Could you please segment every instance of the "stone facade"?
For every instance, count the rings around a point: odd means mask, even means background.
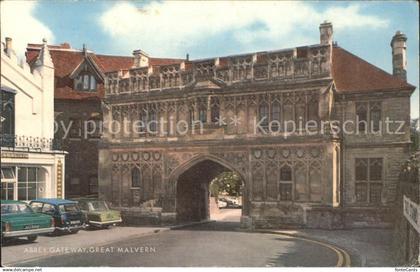
[[[101,106],[101,99],[104,94],[104,72],[131,67],[133,63],[133,57],[99,55],[89,50],[84,46],[82,50],[72,48],[67,42],[59,45],[48,45],[52,61],[56,66],[51,101],[53,99],[55,120],[58,127],[54,136],[56,140],[60,142],[63,150],[67,151],[66,162],[67,169],[65,177],[66,191],[66,198],[85,196],[96,196],[98,189],[98,144],[101,134],[102,111]],[[31,66],[40,54],[41,47],[39,44],[28,44],[26,55],[27,61]]]
[[[388,226],[391,221],[388,211],[395,198],[399,166],[408,155],[410,142],[409,123],[402,125],[402,134],[378,136],[368,131],[361,136],[348,135],[332,129],[332,121],[357,120],[357,116],[376,122],[366,125],[375,129],[378,119],[409,120],[409,100],[414,87],[399,79],[382,71],[333,44],[331,23],[323,23],[320,27],[321,37],[320,44],[277,51],[264,52],[196,61],[185,60],[175,64],[155,66],[147,62],[147,55],[140,51],[138,65],[130,69],[106,73],[103,112],[105,126],[99,150],[99,195],[124,211],[136,211],[139,215],[147,211],[146,206],[157,208],[161,214],[171,214],[179,220],[200,220],[208,217],[208,183],[221,171],[234,171],[241,176],[243,184],[243,223],[248,226],[261,227],[298,226],[332,228],[371,226]],[[292,119],[297,124],[312,121],[327,124],[322,133],[313,128],[296,130],[292,133],[287,133],[288,127],[278,128]],[[124,131],[117,128],[127,126],[131,128],[139,122],[152,125]],[[357,72],[348,71],[349,67],[361,67]],[[370,174],[355,176],[356,170]],[[374,74],[371,81],[365,77],[370,73]],[[181,130],[173,128],[179,123]]]

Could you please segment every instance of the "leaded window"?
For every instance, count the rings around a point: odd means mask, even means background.
[[[359,132],[368,132],[375,133],[380,131],[382,127],[381,123],[382,121],[382,111],[381,102],[369,101],[371,102],[360,102],[356,103],[356,114],[358,119],[357,124]]]
[[[293,196],[292,193],[293,189],[292,178],[292,170],[290,166],[286,165],[284,165],[280,170],[280,181],[279,186],[280,200],[283,201],[288,201],[292,200]]]
[[[269,120],[269,108],[267,103],[266,102],[262,102],[259,107],[259,120],[261,123],[262,127],[264,127],[268,126]]]
[[[357,103],[356,106],[356,114],[358,118],[357,122],[359,132],[366,132],[367,128],[368,118],[367,103]]]
[[[199,121],[203,123],[206,123],[207,119],[207,111],[205,107],[203,106],[202,105],[199,109]]]
[[[357,202],[372,203],[381,203],[382,188],[383,178],[383,158],[357,158],[355,161],[355,196]]]
[[[141,184],[141,179],[140,172],[139,168],[135,167],[134,167],[131,172],[131,187],[134,188],[139,188]]]
[[[220,114],[220,106],[219,99],[216,97],[212,97],[211,100],[211,122],[215,123],[219,122]]]
[[[381,127],[381,108],[380,103],[371,103],[370,106],[370,119],[372,128],[372,132],[376,132],[380,131]]]

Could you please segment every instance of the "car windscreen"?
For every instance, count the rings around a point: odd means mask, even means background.
[[[107,206],[106,202],[102,201],[91,201],[93,202],[89,202],[89,210],[92,211],[101,211],[108,210],[108,206]]]
[[[76,212],[80,211],[78,206],[76,205],[78,204],[62,204],[57,207],[59,207],[59,211],[62,213],[71,212]]]
[[[2,204],[1,207],[1,213],[4,214],[24,213],[31,213],[33,212],[31,208],[28,205],[24,204]]]

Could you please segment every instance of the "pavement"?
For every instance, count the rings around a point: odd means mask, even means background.
[[[351,256],[351,266],[393,266],[391,252],[391,231],[384,229],[324,230],[310,229],[288,230],[276,230],[277,233],[266,233],[250,232],[240,229],[239,221],[241,213],[241,209],[221,209],[218,213],[212,214],[210,222],[203,224],[185,225],[181,228],[157,227],[116,227],[106,230],[81,231],[74,235],[63,235],[55,237],[41,236],[33,244],[23,240],[2,247],[2,264],[8,266],[171,266],[222,266],[233,267],[251,266],[255,267],[284,266],[333,266],[349,264],[339,262],[347,254]]]
[[[2,246],[1,255],[2,265],[6,265],[18,263],[27,260],[37,259],[49,256],[57,256],[65,254],[68,255],[73,251],[82,248],[98,247],[105,244],[118,242],[118,241],[141,237],[145,235],[150,235],[169,230],[169,228],[153,227],[132,227],[118,226],[107,229],[97,230],[82,230],[75,234],[65,234],[57,236],[38,236],[38,239],[32,243],[28,243],[24,238],[14,241]]]

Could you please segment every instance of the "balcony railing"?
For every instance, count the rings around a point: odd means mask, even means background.
[[[29,150],[42,151],[61,150],[61,142],[56,139],[51,138],[47,138],[27,136],[22,136],[10,134],[0,134],[1,147],[4,147],[16,149],[25,149]]]

